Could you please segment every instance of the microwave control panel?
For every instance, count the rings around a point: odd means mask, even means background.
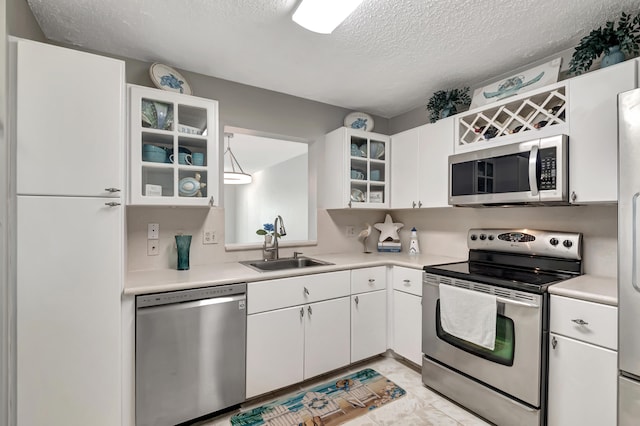
[[[556,174],[557,170],[556,147],[539,149],[540,163],[540,175],[539,190],[556,190]]]

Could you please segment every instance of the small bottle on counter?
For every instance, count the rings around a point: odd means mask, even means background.
[[[419,244],[418,242],[417,231],[415,227],[413,227],[411,231],[411,235],[409,249],[409,254],[412,255],[416,255],[420,253]]]

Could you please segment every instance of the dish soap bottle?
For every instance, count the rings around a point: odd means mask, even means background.
[[[415,227],[413,227],[411,231],[410,243],[409,248],[409,254],[412,255],[416,255],[420,253],[419,244],[418,242],[417,231]]]

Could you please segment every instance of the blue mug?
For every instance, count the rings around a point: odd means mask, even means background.
[[[204,153],[196,152],[191,155],[192,164],[196,166],[204,166]]]

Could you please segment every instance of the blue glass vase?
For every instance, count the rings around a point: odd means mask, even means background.
[[[189,259],[190,245],[192,237],[191,235],[177,235],[175,236],[177,248],[177,270],[189,270]]]

